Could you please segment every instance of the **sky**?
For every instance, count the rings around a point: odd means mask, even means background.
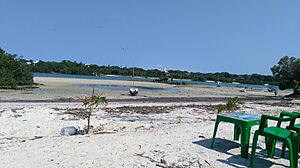
[[[0,0],[0,47],[9,53],[16,54],[26,59],[52,61],[71,60],[90,64],[126,66],[130,67],[134,66],[149,69],[176,69],[197,72],[228,72],[238,74],[251,74],[255,73],[271,75],[270,67],[278,63],[280,58],[286,55],[300,58],[300,0],[253,0],[249,1],[233,0],[91,0]]]

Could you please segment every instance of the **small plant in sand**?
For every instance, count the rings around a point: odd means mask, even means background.
[[[87,126],[86,133],[89,133],[90,125],[90,118],[93,112],[98,108],[100,108],[108,104],[107,103],[106,97],[105,97],[100,94],[95,94],[93,88],[92,96],[82,96],[77,98],[77,100],[78,100],[83,104],[84,108],[81,112],[82,112],[84,118],[87,118]]]
[[[238,97],[234,97],[232,98],[228,98],[228,99],[226,103],[227,104],[219,104],[214,106],[214,109],[218,111],[217,112],[218,114],[223,111],[226,111],[231,112],[240,108],[240,107],[243,103]]]
[[[222,112],[223,111],[225,111],[225,105],[221,104],[217,104],[219,105],[215,105],[214,108],[217,112],[218,114]]]

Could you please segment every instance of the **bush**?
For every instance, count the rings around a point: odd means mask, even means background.
[[[15,88],[18,86],[31,85],[33,84],[33,80],[32,73],[29,69],[26,63],[20,61],[16,56],[17,55],[13,55],[6,53],[5,52],[5,51],[0,48],[0,87],[5,88]]]

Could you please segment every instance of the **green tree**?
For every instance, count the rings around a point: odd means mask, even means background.
[[[282,57],[276,66],[275,64],[271,69],[272,72],[274,77],[277,78],[277,79],[279,83],[279,88],[280,90],[289,89],[293,89],[294,93],[290,96],[295,95],[300,95],[300,59],[298,58],[286,56]]]
[[[16,55],[5,53],[5,51],[0,48],[0,87],[9,88],[16,88],[17,86],[26,85],[32,85],[33,83],[33,79],[32,74],[27,64],[16,57]]]

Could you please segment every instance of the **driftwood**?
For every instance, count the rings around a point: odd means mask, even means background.
[[[109,134],[118,133],[115,131],[102,131],[94,133],[95,134]]]
[[[192,165],[196,164],[200,167],[198,168],[202,168],[203,164],[202,165],[198,159],[191,161],[188,162],[190,163],[183,165],[178,165],[178,163],[175,163],[169,164],[165,159],[161,158],[160,161],[158,161],[149,156],[143,155],[146,153],[144,152],[142,153],[135,153],[136,157],[137,156],[145,158],[150,160],[148,161],[155,163],[155,166],[163,168],[181,168],[190,167]],[[205,159],[205,164],[209,165],[210,166],[211,166],[210,163],[206,160]]]

